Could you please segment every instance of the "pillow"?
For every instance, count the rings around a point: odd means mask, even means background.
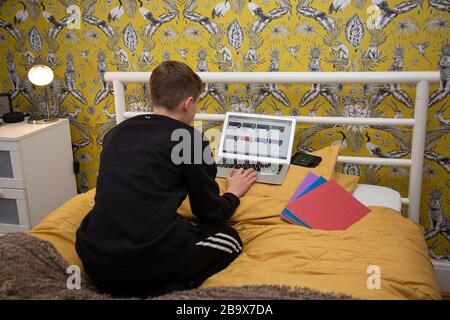
[[[76,232],[86,214],[91,210],[94,204],[95,188],[87,192],[76,196],[69,200],[60,207],[45,217],[41,222],[28,232],[29,235],[34,236],[43,240],[50,242],[66,261],[71,265],[78,265],[82,271],[83,269],[83,265],[75,250]]]
[[[335,166],[340,149],[340,145],[333,145],[312,153],[314,155],[322,157],[321,163],[316,168],[309,168],[291,165],[286,175],[285,179],[281,185],[272,185],[259,183],[252,186],[245,196],[240,199],[240,205],[230,219],[231,223],[246,220],[279,216],[282,210],[301,182],[306,176],[308,172],[312,172],[318,176],[322,176],[327,180],[335,178]],[[186,199],[180,207],[178,212],[182,215],[191,219],[196,219],[192,214],[188,199]],[[217,178],[221,193],[225,192],[226,188],[226,179],[221,178]],[[350,179],[345,178],[347,187],[351,187]]]
[[[334,180],[346,190],[348,192],[352,194],[355,189],[359,181],[359,176],[352,175],[348,175],[336,172],[335,175]]]

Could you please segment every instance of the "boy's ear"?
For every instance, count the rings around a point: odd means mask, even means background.
[[[186,98],[182,101],[182,109],[183,111],[187,111],[189,109],[190,105],[193,101],[193,98],[194,97],[190,96]]]

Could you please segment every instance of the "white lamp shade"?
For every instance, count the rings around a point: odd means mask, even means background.
[[[52,69],[45,65],[36,65],[31,68],[28,73],[28,79],[35,85],[39,86],[43,86],[47,85],[53,81],[54,75]]]

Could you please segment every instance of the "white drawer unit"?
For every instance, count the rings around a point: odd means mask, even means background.
[[[67,119],[61,119],[56,122],[47,124],[31,124],[24,122],[0,125],[0,233],[20,231],[26,231],[35,226],[47,214],[61,205],[76,194],[76,188],[75,175],[73,169],[73,159],[69,123]]]

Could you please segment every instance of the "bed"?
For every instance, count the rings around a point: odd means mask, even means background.
[[[313,169],[291,166],[281,186],[255,184],[241,200],[241,204],[229,222],[239,233],[244,243],[244,251],[229,267],[206,280],[200,289],[201,297],[214,297],[213,290],[233,290],[234,297],[244,298],[276,298],[286,298],[307,299],[312,293],[322,293],[321,298],[400,299],[440,299],[440,293],[423,234],[423,228],[418,224],[421,189],[421,181],[429,83],[439,81],[438,72],[307,73],[296,72],[257,73],[198,73],[205,82],[284,83],[288,82],[321,83],[416,83],[417,87],[414,119],[296,117],[298,123],[330,123],[340,125],[354,123],[413,127],[411,159],[388,159],[339,156],[339,145],[334,145],[312,153],[322,157],[321,165]],[[328,231],[314,230],[286,223],[278,216],[301,180],[310,171],[327,178],[335,180],[372,210],[368,215],[345,231]],[[49,244],[67,265],[82,265],[74,250],[75,232],[84,216],[93,207],[95,189],[72,199],[49,215],[26,236]],[[358,184],[358,177],[339,174],[334,170],[337,162],[380,165],[404,166],[411,168],[408,198],[402,198],[399,193],[389,188]],[[105,74],[105,80],[113,82],[117,123],[140,113],[126,111],[124,83],[147,82],[151,73],[139,72],[124,73],[114,72]],[[179,207],[179,213],[196,222],[187,200]],[[224,115],[210,114],[199,114],[195,117],[200,120],[223,120]],[[176,294],[170,298],[193,297],[200,292],[195,290],[190,293]],[[225,180],[217,178],[221,191],[225,190]],[[401,214],[402,205],[408,205],[407,218]],[[23,284],[17,279],[11,281],[23,289]],[[14,261],[14,250],[9,250],[11,256],[8,261]],[[309,291],[307,295],[300,294],[305,290]],[[261,290],[268,294],[258,295]],[[215,296],[222,299],[230,296]]]

